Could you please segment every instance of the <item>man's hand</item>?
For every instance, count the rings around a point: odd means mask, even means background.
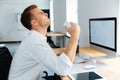
[[[66,31],[71,35],[71,37],[73,36],[77,36],[75,37],[79,36],[80,32],[80,26],[78,24],[71,22],[70,21],[71,27],[70,28],[66,28],[65,26]]]

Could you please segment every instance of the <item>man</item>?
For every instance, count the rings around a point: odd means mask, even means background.
[[[24,26],[25,27],[31,31],[30,33],[21,43],[13,58],[12,65],[11,63],[11,68],[9,74],[9,80],[42,80],[41,75],[44,69],[44,67],[46,67],[50,69],[56,73],[56,74],[64,76],[68,74],[72,66],[72,62],[74,61],[77,44],[79,36],[80,31],[80,27],[76,24],[71,22],[71,28],[66,29],[66,30],[71,36],[71,37],[67,46],[66,49],[59,49],[53,50],[49,45],[46,40],[47,29],[50,24],[50,21],[46,13],[45,13],[35,5],[32,5],[28,7],[23,11],[21,18],[21,21]]]

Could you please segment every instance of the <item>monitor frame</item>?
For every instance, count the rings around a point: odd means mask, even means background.
[[[117,50],[117,18],[115,17],[110,17],[106,18],[90,18],[89,21],[89,40],[90,44],[98,46],[106,49],[111,50],[116,52]],[[91,21],[109,21],[110,20],[114,21],[115,30],[114,28],[115,31],[114,32],[114,48],[113,48],[99,44],[91,41]]]

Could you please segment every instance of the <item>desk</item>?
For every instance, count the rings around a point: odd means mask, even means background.
[[[60,46],[60,42],[61,38],[59,37],[62,37],[62,44],[63,42],[62,46],[64,47],[64,34],[59,32],[48,32],[47,35],[48,37],[52,37],[55,36],[59,38],[56,40],[58,46]]]
[[[47,36],[64,36],[64,34],[59,32],[49,32],[48,31]]]
[[[114,57],[116,58],[112,58],[104,61],[104,63],[106,63],[107,64],[109,68],[108,68],[105,70],[96,71],[106,78],[106,80],[120,80],[120,57]]]
[[[79,54],[85,53],[89,54],[93,57],[100,56],[106,56],[106,54],[99,51],[95,50],[90,47],[83,47],[79,48]]]
[[[101,71],[101,70],[106,70],[108,68],[108,65],[105,63],[100,61],[97,61],[97,63],[95,64],[96,67],[92,69],[84,69],[84,66],[86,66],[87,65],[87,63],[78,63],[78,64],[73,64],[73,67],[72,67],[71,71],[70,71],[72,75],[73,73],[84,73],[84,72],[90,72],[90,71]],[[77,59],[75,59],[76,61],[75,62],[78,62],[80,57],[76,57]],[[78,60],[78,61],[77,60]]]
[[[107,55],[103,53],[93,49],[89,47],[82,47],[80,48],[79,49],[79,54],[86,53],[90,54],[91,56],[97,58],[99,56],[103,57],[104,58],[106,59],[102,60],[101,60],[96,63],[96,68],[92,69],[85,70],[83,67],[87,64],[83,63],[85,64],[81,63],[83,64],[74,64],[70,72],[72,73],[70,74],[77,73],[81,73],[93,71],[97,72],[99,74],[107,80],[120,80],[120,57],[112,57],[108,58],[104,57],[107,56]]]
[[[94,71],[99,74],[107,80],[120,80],[120,57],[111,57],[107,58],[103,56],[107,56],[107,55],[103,53],[93,49],[89,47],[82,47],[78,49],[80,50],[79,51],[80,53],[78,54],[82,54],[83,51],[83,53],[86,52],[90,54],[91,54],[91,56],[95,57],[95,58],[99,56],[106,58],[102,60],[101,60],[96,63],[96,67],[94,69],[90,69],[86,70],[83,68],[86,64],[85,63],[77,64],[73,64],[73,66],[70,72],[70,74],[81,73],[87,72]]]
[[[120,57],[116,57],[108,59],[107,59],[101,62],[101,61],[97,63],[96,64],[96,68],[87,70],[86,70],[82,67],[85,66],[85,63],[83,64],[84,63],[80,64],[74,64],[73,67],[70,72],[72,73],[70,74],[77,73],[82,73],[87,72],[94,71],[100,75],[104,78],[106,79],[104,80],[120,80]]]

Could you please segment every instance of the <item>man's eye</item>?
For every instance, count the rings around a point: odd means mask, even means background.
[[[44,12],[39,12],[42,14],[44,14]]]

